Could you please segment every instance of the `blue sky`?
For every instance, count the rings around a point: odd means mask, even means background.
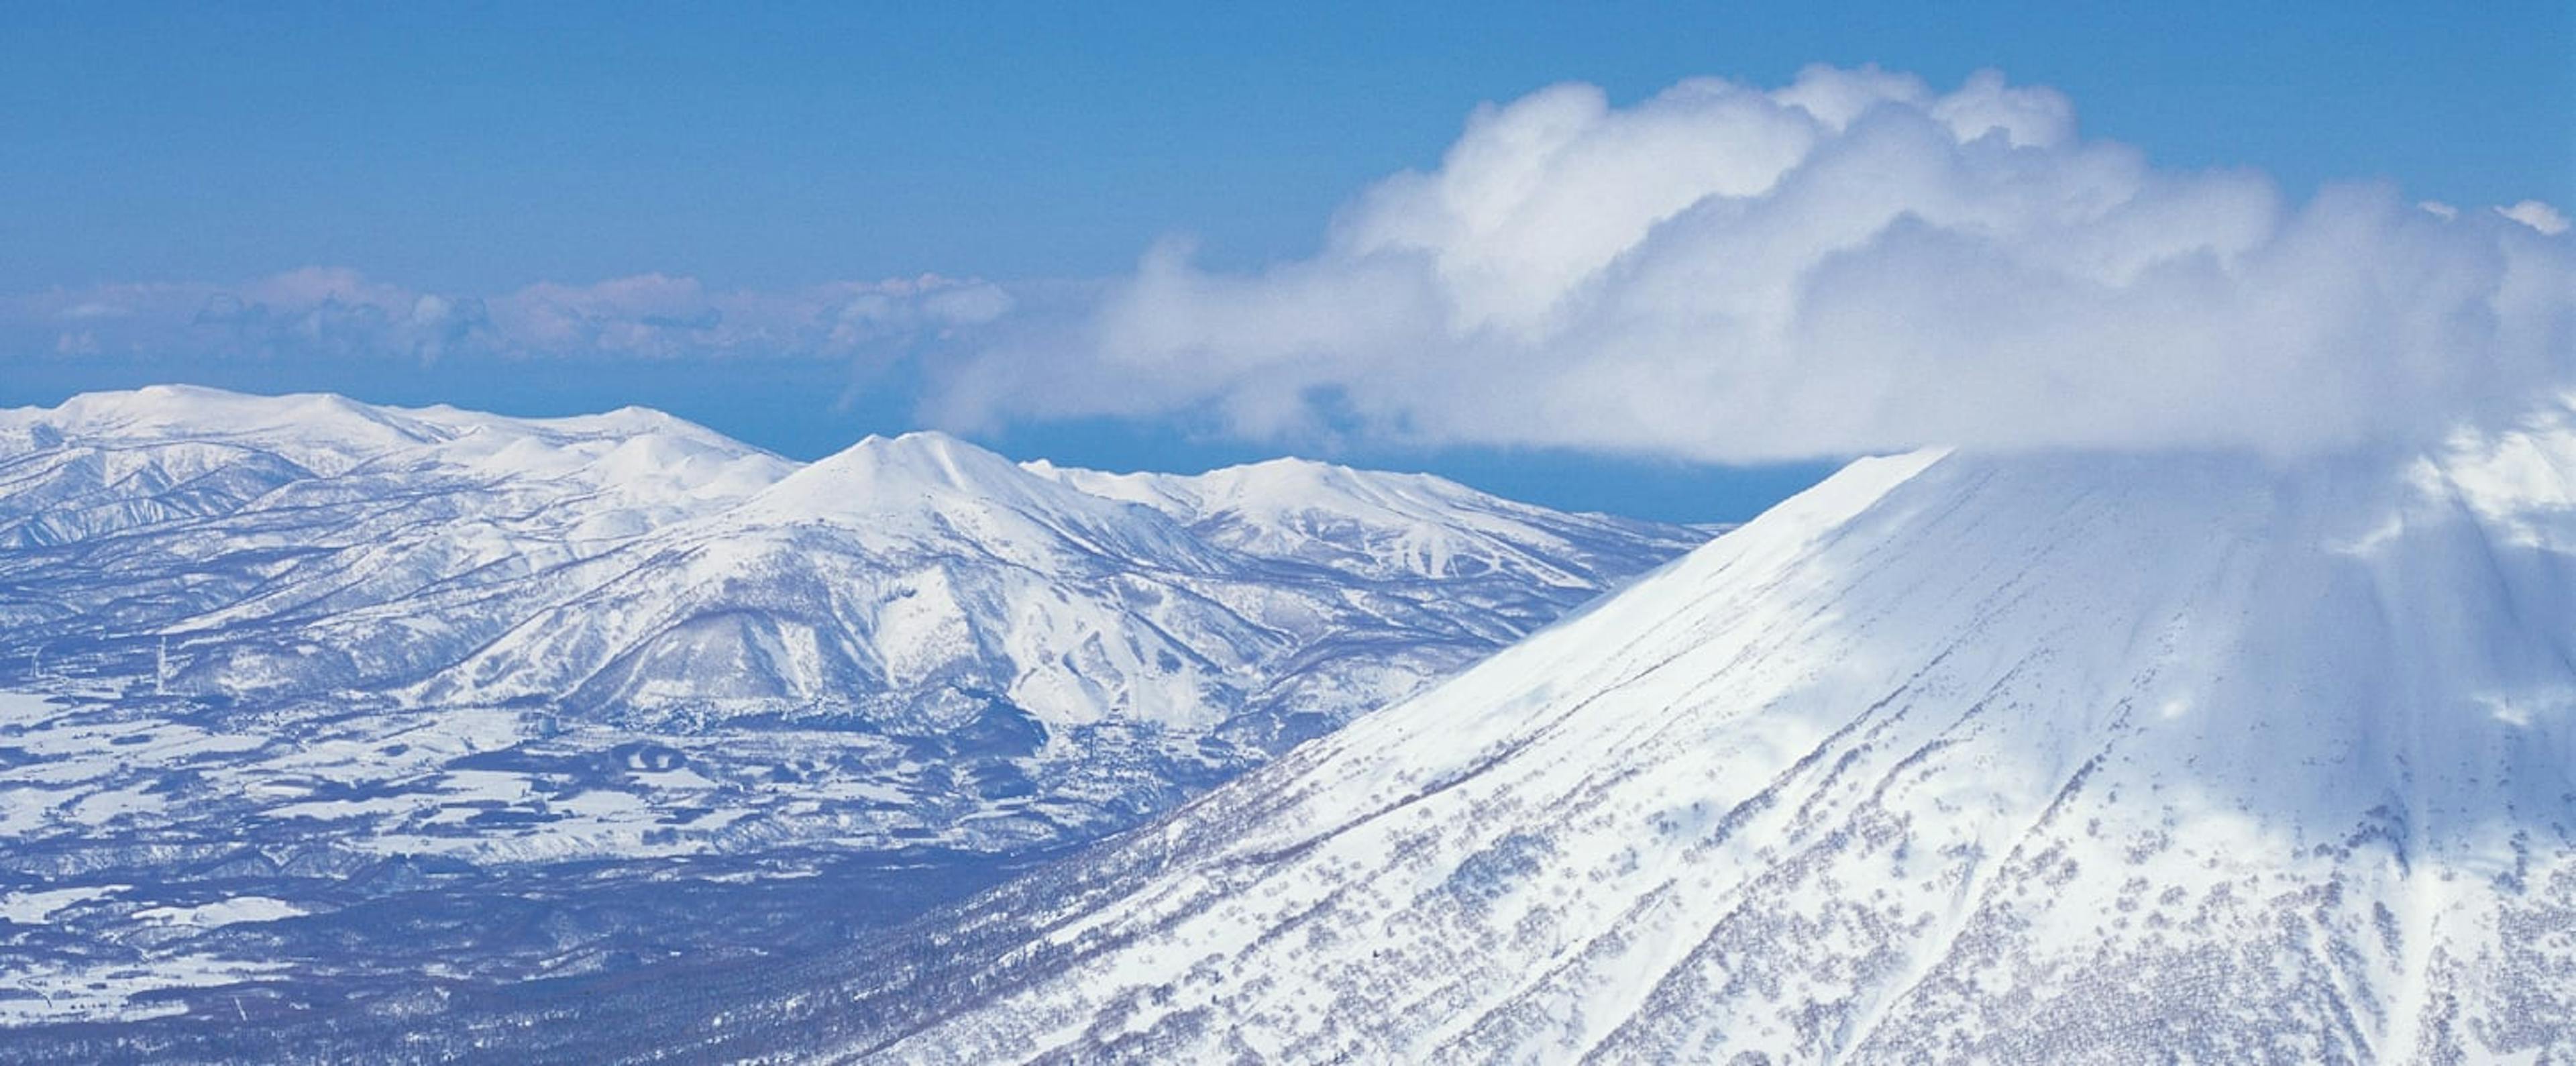
[[[319,266],[409,291],[477,295],[656,274],[720,290],[773,290],[930,274],[1071,292],[1127,272],[1160,236],[1194,235],[1202,268],[1246,271],[1315,254],[1337,209],[1388,173],[1437,167],[1471,109],[1572,79],[1598,84],[1621,107],[1695,74],[1780,86],[1809,63],[1880,64],[1946,89],[1984,66],[2066,94],[2086,135],[2134,144],[2161,167],[2259,169],[2297,200],[2330,179],[2384,178],[2412,199],[2472,205],[2576,199],[2576,4],[2558,3],[2273,5],[2178,3],[2070,13],[2056,5],[1453,5],[757,5],[11,5],[0,24],[0,294],[178,282],[219,288]],[[899,358],[438,359],[189,351],[44,352],[15,332],[0,403],[50,403],[81,389],[185,379],[255,390],[330,388],[377,401],[455,403],[531,414],[652,403],[800,457],[920,419],[910,364],[966,339],[927,328],[895,338]],[[1822,468],[1815,461],[1752,471],[1623,450],[1323,437],[1259,439],[1186,415],[1003,417],[971,434],[1011,452],[1097,465],[1190,468],[1289,450],[1328,451],[1344,461],[1427,468],[1540,501],[1671,517],[1738,519]]]

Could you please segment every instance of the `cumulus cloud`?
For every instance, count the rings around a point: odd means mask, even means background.
[[[1734,461],[1837,455],[1934,443],[1992,446],[2248,446],[2289,453],[2418,432],[2516,406],[2534,389],[2563,385],[2576,334],[2576,254],[2558,212],[2539,203],[2477,213],[2410,203],[2382,184],[2342,185],[2292,204],[2259,172],[2162,170],[2130,146],[2078,136],[2073,105],[2061,94],[1982,73],[1946,94],[1890,71],[1813,69],[1778,90],[1696,79],[1624,108],[1590,85],[1561,85],[1475,112],[1436,170],[1390,176],[1344,207],[1317,256],[1242,274],[1199,269],[1186,241],[1158,244],[1080,325],[985,348],[950,365],[927,410],[960,426],[1017,418],[1194,413],[1256,438],[1347,432],[1412,442],[1559,446]]]
[[[0,296],[0,343],[20,353],[50,351],[60,356],[401,358],[432,362],[449,356],[570,357],[669,360],[699,358],[851,358],[989,323],[1011,310],[1013,298],[991,282],[933,277],[829,283],[784,290],[711,290],[693,278],[649,274],[578,285],[540,283],[492,296],[418,291],[339,268],[307,268],[236,285],[181,283],[111,285]]]

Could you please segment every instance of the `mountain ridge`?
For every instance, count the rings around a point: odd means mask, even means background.
[[[22,513],[9,516],[10,495],[0,492],[0,535],[14,534],[23,547],[76,544],[86,537],[193,520],[236,529],[260,520],[264,504],[299,513],[393,497],[426,480],[446,487],[443,520],[468,520],[473,539],[441,529],[441,542],[368,567],[377,576],[427,571],[383,595],[464,583],[488,598],[492,563],[617,570],[604,559],[616,549],[782,534],[791,525],[818,523],[837,537],[899,548],[889,537],[930,545],[961,536],[994,558],[1030,565],[1085,551],[1206,575],[1225,569],[1214,554],[1241,557],[1243,544],[1212,543],[1139,502],[1083,491],[1075,482],[1121,478],[1087,471],[1031,470],[941,433],[873,437],[811,464],[795,464],[657,412],[517,420],[446,408],[378,409],[319,393],[267,399],[198,388],[157,387],[128,393],[84,394],[55,409],[19,409],[0,416],[22,448],[11,467],[36,467],[47,454],[129,452],[176,458],[175,469],[118,471],[65,458],[44,473],[68,484],[15,494]],[[283,592],[272,583],[249,600],[170,619],[144,636],[203,634],[241,624]],[[1455,513],[1508,513],[1554,552],[1579,551],[1555,528],[1538,533],[1527,517],[1555,515],[1459,488],[1450,499]],[[295,685],[290,677],[195,666],[206,650],[183,646],[181,686]],[[1584,525],[1586,535],[1623,543],[1656,538],[1676,549],[1698,535],[1680,528],[1599,518]],[[311,691],[399,683],[460,692],[456,684],[358,671],[316,681]],[[1259,534],[1288,548],[1254,556],[1284,563],[1319,537],[1294,531]],[[1547,566],[1545,583],[1575,592],[1598,587],[1600,575]],[[1196,476],[1128,475],[1184,486],[1234,477],[1223,469]],[[123,498],[193,485],[209,490],[181,501]],[[1380,569],[1370,579],[1439,579],[1453,575]],[[1335,476],[1365,491],[1377,476],[1334,466]],[[518,609],[522,617],[572,601],[559,596]],[[1345,551],[1316,573],[1355,572]],[[37,432],[51,432],[61,443],[32,447]],[[391,533],[367,550],[390,556]],[[476,509],[509,512],[484,519]]]
[[[180,1028],[239,1018],[242,996],[341,1021],[430,998],[756,951],[815,951],[1165,810],[1388,698],[1417,689],[1706,538],[1702,530],[1550,512],[1464,491],[1399,516],[1314,496],[1255,514],[1186,515],[1092,493],[942,434],[873,438],[813,464],[797,464],[654,412],[521,420],[449,408],[375,409],[333,397],[264,398],[170,388],[0,413],[0,769],[0,911],[42,918],[1,928],[0,983],[42,994],[0,1001],[0,1045],[28,1039],[25,1025],[123,1025],[177,1010]],[[1430,521],[1503,565],[1361,567],[1376,540],[1421,536]]]

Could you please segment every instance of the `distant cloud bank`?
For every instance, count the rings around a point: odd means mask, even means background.
[[[2066,97],[1984,72],[1946,94],[1902,73],[1812,68],[1781,89],[1696,79],[1625,107],[1590,85],[1563,84],[1476,111],[1437,169],[1386,177],[1343,207],[1314,257],[1244,273],[1201,269],[1181,239],[1154,246],[1132,276],[1100,282],[1011,284],[933,276],[729,292],[659,273],[482,295],[421,292],[338,269],[304,269],[242,285],[136,284],[0,295],[0,344],[13,356],[518,358],[917,360],[921,419],[955,429],[1084,416],[1179,417],[1248,439],[1294,443],[1326,436],[1429,445],[1530,445],[1721,462],[1827,457],[1937,443],[1992,447],[2249,447],[2290,454],[2422,434],[2516,410],[2537,390],[2567,388],[2576,351],[2576,237],[2560,208],[2537,201],[2478,208],[2407,201],[2386,184],[2343,184],[2293,204],[2259,171],[2158,169],[2132,146],[2080,137]]]
[[[1561,446],[1715,460],[1757,460],[1856,453],[1934,443],[1992,446],[2245,446],[2292,453],[2414,433],[2518,406],[2535,389],[2563,386],[2576,350],[2576,251],[2560,211],[2537,201],[2477,212],[2409,203],[2381,184],[2338,186],[2293,205],[2259,172],[2159,170],[2130,146],[2078,137],[2072,104],[2059,93],[1981,73],[1947,94],[1900,73],[1814,68],[1775,91],[1719,80],[1689,80],[1635,106],[1615,107],[1592,85],[1564,84],[1476,112],[1437,170],[1389,177],[1344,207],[1316,257],[1245,274],[1200,270],[1183,241],[1157,246],[1084,325],[984,349],[951,367],[929,409],[950,424],[1082,415],[1199,412],[1250,438],[1342,433],[1422,442]]]
[[[428,361],[471,355],[518,357],[603,357],[667,360],[702,358],[849,358],[907,341],[992,322],[1012,310],[1013,297],[989,282],[938,277],[829,283],[782,291],[713,291],[692,278],[647,274],[582,285],[538,283],[496,297],[424,292],[374,280],[342,268],[307,268],[239,285],[196,283],[128,284],[0,296],[0,334],[22,353],[50,351],[59,355],[128,354],[185,357],[395,357]]]

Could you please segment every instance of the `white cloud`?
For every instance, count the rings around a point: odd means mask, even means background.
[[[890,345],[988,323],[1011,309],[1011,296],[988,282],[937,277],[830,283],[785,290],[710,290],[694,278],[647,274],[576,286],[547,282],[492,296],[424,292],[371,279],[351,270],[316,266],[235,285],[200,283],[127,284],[0,296],[0,344],[22,353],[49,348],[60,356],[129,355],[164,358],[309,356],[433,360],[460,355],[645,359],[742,358],[856,358]]]
[[[2501,207],[2496,209],[2500,215],[2524,224],[2543,234],[2554,236],[2566,233],[2571,225],[2567,216],[2551,205],[2537,200],[2524,200],[2508,207]]]
[[[1991,446],[2244,446],[2294,452],[2407,433],[2518,404],[2529,390],[2561,383],[2576,335],[2576,254],[2541,210],[2465,213],[2415,207],[2382,185],[2339,186],[2292,205],[2260,173],[2159,170],[2130,146],[2080,138],[2066,97],[1983,73],[1945,95],[1901,74],[1815,68],[1778,91],[1696,79],[1633,106],[1615,107],[1593,86],[1560,85],[1475,113],[1436,171],[1390,176],[1344,208],[1317,256],[1246,274],[1197,269],[1186,242],[1158,244],[1082,325],[978,352],[950,366],[928,410],[953,425],[1015,418],[1210,412],[1247,437],[1349,432],[1420,442],[1552,445],[1732,461],[1842,454],[1935,442]]]

